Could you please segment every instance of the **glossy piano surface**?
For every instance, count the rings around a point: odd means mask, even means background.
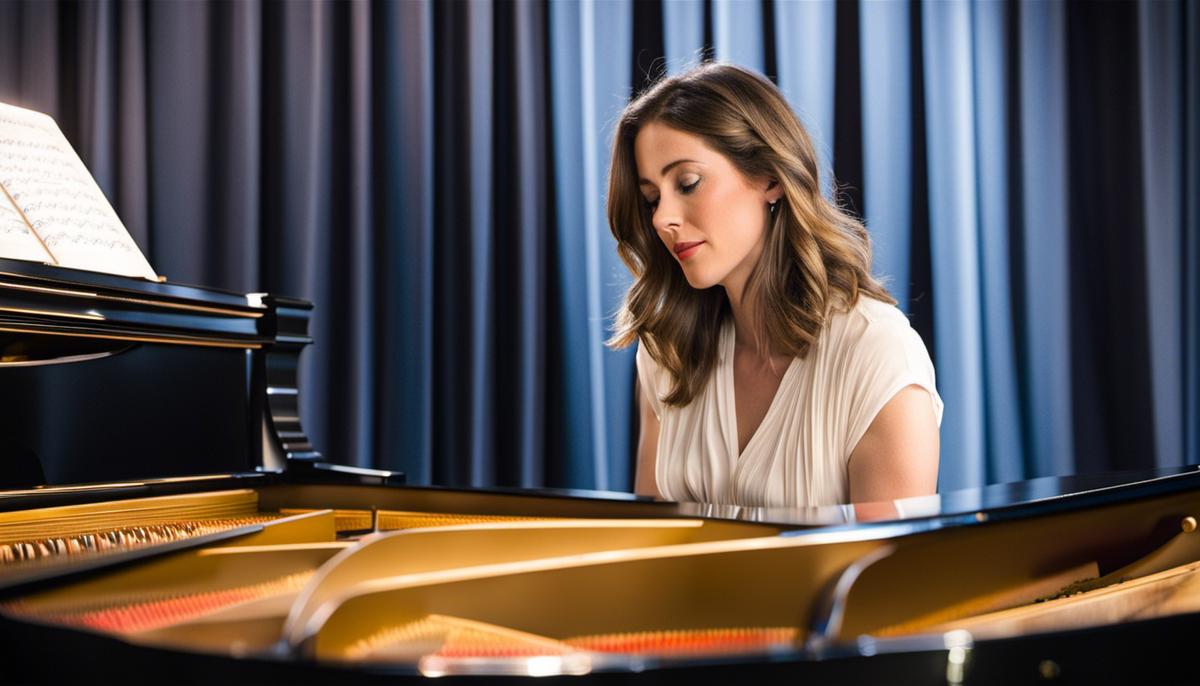
[[[1124,494],[1132,490],[1149,493],[1196,488],[1200,465],[1185,465],[1152,469],[1043,477],[1022,481],[996,484],[892,501],[804,508],[770,508],[687,503],[678,504],[680,512],[688,515],[765,522],[798,527],[833,526],[886,521],[912,521],[933,518],[967,524],[984,512],[988,518],[1004,517],[1019,513],[1051,511],[1058,507],[1084,500],[1090,503],[1103,503],[1109,493],[1115,491]]]

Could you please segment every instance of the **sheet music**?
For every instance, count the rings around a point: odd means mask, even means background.
[[[52,118],[40,113],[0,104],[0,183],[59,266],[155,279],[155,273],[94,180]]]
[[[53,263],[53,259],[46,251],[32,232],[8,196],[0,188],[0,256],[8,258]]]

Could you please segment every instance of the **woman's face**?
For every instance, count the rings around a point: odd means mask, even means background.
[[[651,209],[653,226],[661,240],[680,265],[691,287],[702,289],[719,284],[739,295],[762,250],[769,215],[768,203],[777,200],[781,192],[778,185],[752,181],[743,176],[726,157],[711,148],[700,138],[653,121],[641,128],[633,143],[641,194]]]

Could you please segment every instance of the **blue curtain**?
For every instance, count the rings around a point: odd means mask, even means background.
[[[1200,463],[1200,103],[1200,9],[1187,2],[1088,3],[911,1],[645,0],[162,3],[105,1],[49,3],[0,0],[0,99],[55,115],[157,269],[175,281],[302,296],[316,302],[315,343],[302,366],[303,423],[331,460],[405,470],[415,483],[629,489],[635,432],[632,351],[611,351],[602,344],[629,276],[616,256],[604,209],[611,126],[622,106],[660,71],[675,73],[701,59],[719,59],[753,67],[774,79],[815,138],[827,193],[863,216],[874,239],[876,266],[933,354],[945,409],[940,487],[944,489],[1071,472]]]

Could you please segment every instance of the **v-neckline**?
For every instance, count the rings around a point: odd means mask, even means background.
[[[738,451],[738,425],[734,371],[735,339],[735,331],[731,318],[726,321],[725,362],[725,373],[730,399],[727,423],[730,425],[727,432],[731,436],[727,442],[730,455],[735,456],[735,465],[740,465],[744,456],[748,454],[757,441],[763,427],[774,414],[780,393],[796,365],[798,358],[793,357],[779,382],[766,411],[742,450]]]

